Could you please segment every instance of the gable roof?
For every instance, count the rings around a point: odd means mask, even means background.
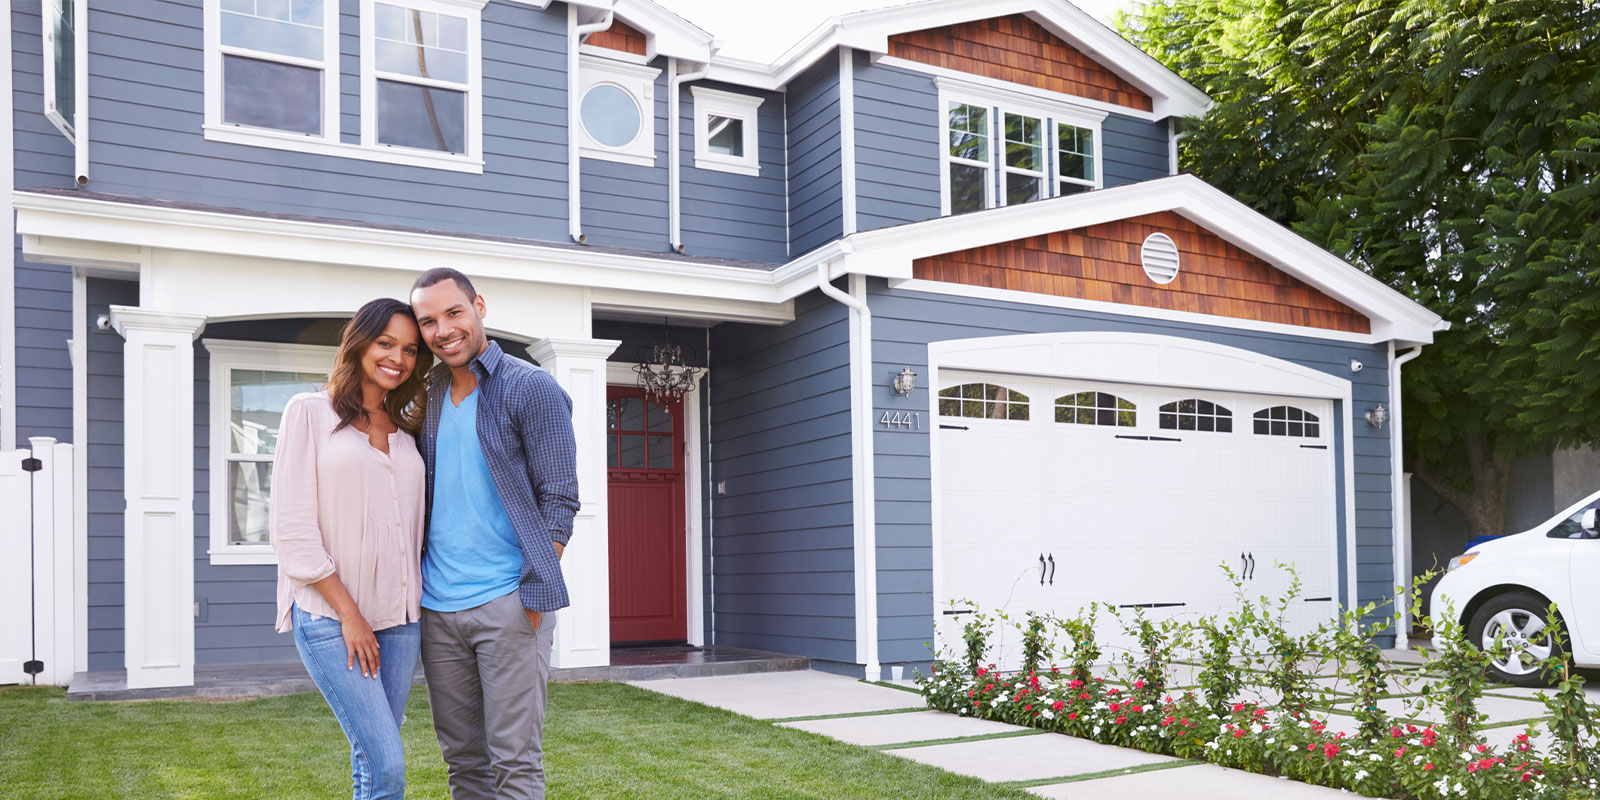
[[[915,3],[847,14],[830,18],[795,44],[773,63],[765,64],[712,56],[709,78],[776,91],[814,62],[844,45],[878,56],[889,54],[891,36],[939,27],[1022,13],[1073,47],[1081,51],[1154,98],[1154,117],[1203,115],[1209,107],[1211,98],[1068,0],[927,0]]]
[[[1434,333],[1450,327],[1439,316],[1364,272],[1192,175],[1184,174],[1140,183],[856,233],[792,261],[783,270],[826,264],[831,275],[857,273],[900,281],[916,279],[914,264],[917,260],[1161,212],[1175,212],[1244,251],[1371,319],[1370,341],[1431,344]]]

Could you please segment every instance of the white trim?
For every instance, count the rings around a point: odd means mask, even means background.
[[[302,149],[292,144],[313,141],[337,144],[340,140],[340,46],[339,3],[325,0],[323,18],[323,57],[319,63],[251,49],[223,46],[221,42],[221,0],[203,0],[204,125],[207,139],[212,138],[212,129],[236,129],[250,134],[267,130],[225,123],[223,117],[223,56],[225,52],[243,55],[260,60],[304,66],[315,63],[322,72],[321,135],[312,136],[276,130],[287,137],[261,137],[244,143],[284,149]]]
[[[680,15],[651,0],[615,0],[615,14],[627,21],[629,25],[647,36],[647,57],[668,56],[703,63],[710,60],[717,47],[717,42],[711,34]]]
[[[81,662],[75,660],[74,635],[79,623],[75,613],[78,605],[73,595],[74,564],[77,559],[71,519],[74,515],[74,447],[70,444],[58,444],[53,437],[31,437],[29,453],[43,463],[43,470],[34,473],[31,487],[33,571],[33,598],[32,621],[36,638],[34,653],[43,663],[45,670],[34,679],[41,685],[67,685]]]
[[[1071,113],[1090,115],[1099,120],[1113,113],[1145,121],[1157,121],[1163,118],[1154,113],[1084,97],[1055,92],[1026,85],[890,56],[884,56],[875,63],[933,76],[935,84],[943,88],[948,84],[951,90],[976,96],[988,95],[998,99],[1007,98],[1014,103],[1062,110],[1064,114]]]
[[[76,142],[76,136],[72,126],[60,111],[56,89],[56,67],[54,53],[56,44],[52,22],[55,13],[53,0],[42,0],[41,5],[43,85],[43,111],[47,119],[70,141]],[[78,5],[86,5],[86,0],[81,0],[73,7],[74,57],[74,117],[81,106],[76,65],[84,57],[86,50],[83,46],[86,38],[80,31],[80,19],[77,11]]]
[[[1049,117],[1061,122],[1098,131],[1108,113],[1087,103],[1080,103],[1078,98],[1035,92],[1020,91],[1018,86],[997,81],[974,80],[979,77],[954,72],[955,77],[947,76],[935,77],[934,82],[941,97],[949,96],[953,99],[976,105],[998,106],[1009,111],[1039,117]],[[972,98],[980,102],[971,103]]]
[[[713,89],[700,86],[691,86],[695,146],[693,167],[751,176],[759,176],[759,119],[758,110],[765,98]],[[741,121],[742,157],[710,152],[708,118],[711,114]]]
[[[73,589],[75,601],[74,657],[76,665],[88,664],[88,625],[87,528],[88,512],[87,467],[89,449],[87,367],[88,339],[91,334],[87,319],[87,279],[82,270],[74,269],[72,299],[73,338],[69,342],[72,352],[72,397],[73,443],[77,448],[74,464],[74,479],[73,518],[74,542]]]
[[[609,59],[640,66],[647,66],[652,60],[647,56],[584,43],[580,45],[579,51],[581,56]]]
[[[1343,424],[1345,526],[1335,534],[1345,540],[1347,585],[1351,606],[1356,596],[1356,556],[1354,499],[1352,382],[1298,364],[1251,351],[1194,339],[1154,334],[1105,332],[1067,332],[1063,333],[1019,334],[928,343],[928,419],[938,420],[938,393],[944,371],[1091,380],[1140,385],[1330,400]],[[943,574],[944,567],[940,436],[936,427],[930,434],[930,486],[932,534],[932,592],[936,604],[944,599]],[[1337,543],[1332,556],[1333,586],[1340,586]],[[943,628],[940,606],[933,609],[936,637]]]
[[[484,162],[480,159],[395,147],[369,147],[341,142],[326,142],[292,133],[234,126],[208,126],[203,129],[206,140],[233,144],[289,150],[312,154],[477,174],[483,174]]]
[[[328,346],[284,344],[212,339],[201,341],[209,355],[209,434],[208,457],[209,481],[209,560],[212,565],[276,565],[278,561],[271,544],[235,544],[228,541],[228,463],[231,371],[235,369],[254,369],[325,373],[331,368],[337,348]]]
[[[18,395],[15,364],[16,352],[16,229],[13,205],[14,169],[0,169],[0,191],[6,195],[0,202],[0,239],[6,252],[0,256],[0,452],[18,449],[16,422]],[[3,91],[0,106],[5,124],[0,126],[0,150],[8,156],[8,165],[15,156],[13,110],[15,77],[12,68],[11,13],[0,14],[0,37],[6,44],[0,56],[0,74],[4,74]]]
[[[1391,482],[1391,536],[1393,548],[1393,585],[1410,589],[1413,577],[1410,573],[1411,551],[1410,500],[1409,473],[1404,472],[1402,385],[1402,366],[1421,354],[1421,347],[1416,347],[1403,354],[1396,355],[1394,343],[1389,342],[1388,355],[1390,363],[1389,390],[1390,400],[1388,434],[1390,446]],[[1402,650],[1409,649],[1410,610],[1408,605],[1401,604],[1396,609],[1395,647]]]
[[[1009,174],[1020,174],[1036,178],[1040,183],[1039,196],[1028,202],[1060,196],[1062,181],[1095,189],[1103,187],[1102,123],[1107,114],[1103,111],[1063,101],[1059,97],[1020,92],[1005,84],[976,82],[962,78],[935,77],[941,134],[940,147],[940,181],[941,215],[951,215],[950,172],[952,163],[985,168],[985,209],[1006,206],[1005,176]],[[950,107],[953,103],[986,109],[987,160],[982,162],[950,155]],[[1005,164],[1005,117],[1008,113],[1039,121],[1041,141],[1041,162],[1039,170],[1031,172]],[[1057,161],[1059,157],[1059,124],[1089,130],[1093,145],[1094,179],[1090,181],[1060,177]]]
[[[437,166],[453,163],[465,168],[457,171],[481,172],[483,161],[482,136],[482,56],[481,8],[485,4],[476,0],[360,0],[360,138],[361,148],[411,157],[401,162],[421,166]],[[404,7],[413,10],[465,19],[467,26],[467,80],[465,84],[379,72],[375,66],[375,2]],[[464,153],[456,154],[380,143],[378,137],[377,80],[385,80],[416,85],[441,87],[464,93]],[[339,4],[333,0],[324,0],[336,8]]]
[[[705,645],[704,602],[705,579],[703,562],[702,457],[700,442],[702,421],[701,404],[695,401],[696,395],[692,393],[684,397],[685,417],[684,421],[686,501],[686,624],[686,640],[689,645],[698,647]],[[607,386],[637,386],[637,380],[633,362],[607,361]],[[699,374],[706,376],[710,373],[702,367]]]
[[[599,159],[650,167],[655,165],[657,156],[655,140],[655,82],[661,74],[661,70],[585,54],[579,57],[582,72],[578,82],[580,89],[578,96],[578,123],[581,157]],[[639,113],[640,125],[635,137],[624,145],[613,147],[600,143],[591,136],[582,122],[582,104],[588,93],[599,85],[611,85],[623,91],[634,103]]]
[[[75,102],[77,106],[75,113],[74,180],[80,187],[88,183],[91,116],[90,110],[89,63],[90,54],[89,41],[91,34],[88,17],[88,0],[80,0],[74,6],[75,28],[81,32],[74,41],[77,51],[74,63]]]
[[[846,47],[839,50],[839,112],[841,131],[840,144],[841,160],[842,212],[842,230],[845,237],[857,232],[857,197],[853,73],[853,51]]]

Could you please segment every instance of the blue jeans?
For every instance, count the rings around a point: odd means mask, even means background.
[[[402,624],[374,632],[379,646],[379,669],[376,679],[362,677],[359,662],[354,669],[347,669],[349,658],[339,620],[308,614],[296,605],[293,611],[293,638],[310,676],[327,701],[351,745],[353,800],[400,800],[404,797],[405,775],[403,747],[399,731],[416,670],[420,644],[419,623]]]

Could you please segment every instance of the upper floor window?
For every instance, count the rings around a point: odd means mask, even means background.
[[[579,116],[582,156],[652,167],[656,157],[654,129],[655,113],[655,82],[661,70],[584,53],[580,58],[581,93],[579,103]]]
[[[1029,419],[1029,397],[998,385],[982,383],[968,383],[942,389],[939,394],[939,412],[941,416],[1025,421]]]
[[[341,129],[341,95],[340,0],[205,0],[206,82],[206,138],[210,140],[481,173],[479,32],[480,0],[361,0],[359,7],[360,41],[359,144],[345,141]]]
[[[751,175],[759,175],[757,111],[764,98],[691,86],[695,119],[695,167]]]
[[[70,139],[76,141],[77,89],[78,66],[82,61],[80,50],[82,43],[76,32],[80,23],[78,16],[82,8],[77,0],[43,0],[44,71],[45,112],[48,119]]]
[[[942,77],[937,78],[943,111],[942,197],[946,213],[960,213],[1003,205],[1013,205],[1100,187],[1100,124],[1106,113],[1015,92]]]

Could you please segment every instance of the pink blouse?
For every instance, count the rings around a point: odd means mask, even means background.
[[[404,431],[388,435],[388,455],[372,446],[366,434],[352,426],[334,433],[339,419],[326,392],[294,395],[283,412],[273,469],[270,503],[270,539],[279,559],[276,631],[292,630],[291,607],[295,602],[308,613],[338,619],[338,615],[313,584],[336,572],[373,631],[420,619],[421,580],[420,557],[425,521],[425,466],[412,436]]]

